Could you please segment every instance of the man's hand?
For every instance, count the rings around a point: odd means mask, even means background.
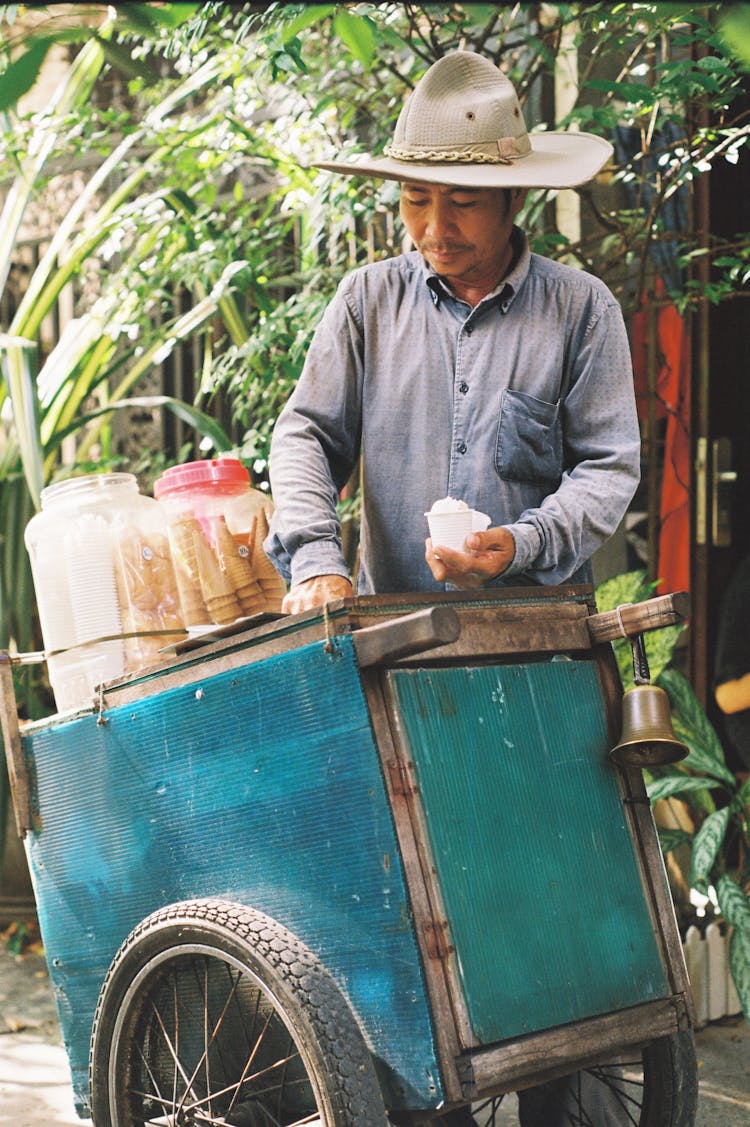
[[[282,612],[286,614],[296,614],[323,605],[328,602],[353,596],[353,590],[351,582],[346,578],[337,574],[316,576],[292,587],[283,600],[282,605]]]
[[[427,539],[425,558],[436,581],[449,583],[459,588],[472,588],[481,587],[504,572],[513,560],[515,553],[515,545],[512,535],[506,528],[499,526],[483,532],[472,533],[466,538],[463,552],[439,545],[433,545],[431,540]]]

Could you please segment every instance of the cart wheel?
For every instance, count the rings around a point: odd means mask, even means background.
[[[354,1127],[386,1125],[385,1110],[370,1054],[347,1002],[317,958],[290,932],[259,912],[221,900],[198,900],[169,906],[149,916],[131,934],[115,957],[102,988],[93,1027],[90,1072],[93,1120],[97,1127],[208,1127],[219,1124],[240,1127]]]
[[[583,1071],[519,1093],[518,1123],[523,1127],[693,1127],[697,1111],[698,1085],[694,1042],[692,1032],[686,1032],[656,1040],[631,1058]],[[502,1127],[514,1122],[501,1096],[475,1103],[470,1110],[456,1110],[432,1121],[436,1127]]]

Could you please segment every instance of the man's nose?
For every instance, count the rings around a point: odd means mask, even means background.
[[[434,238],[439,238],[450,233],[455,227],[450,209],[445,203],[438,201],[430,206],[427,217],[427,234]]]

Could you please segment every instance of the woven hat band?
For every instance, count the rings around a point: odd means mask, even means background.
[[[384,151],[389,158],[406,162],[447,162],[473,164],[507,164],[526,155],[532,150],[528,137],[525,133],[522,137],[505,137],[492,142],[472,143],[461,146],[430,147],[424,146],[401,146],[394,143],[386,147]]]

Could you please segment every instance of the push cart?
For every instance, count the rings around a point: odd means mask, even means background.
[[[532,1090],[561,1101],[556,1124],[692,1127],[697,1099],[691,997],[665,871],[640,769],[613,764],[609,752],[619,737],[622,691],[610,639],[679,621],[685,611],[677,596],[665,596],[599,615],[591,588],[571,586],[439,595],[350,598],[301,615],[256,618],[174,645],[158,666],[100,686],[90,707],[18,726],[8,655],[0,661],[3,728],[18,827],[24,838],[78,1111],[100,1127],[201,1125],[379,1127],[384,1124],[500,1124],[503,1093]],[[547,1111],[534,1127],[554,1127]]]

